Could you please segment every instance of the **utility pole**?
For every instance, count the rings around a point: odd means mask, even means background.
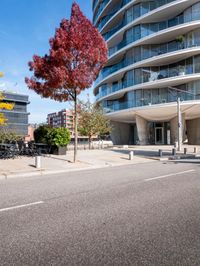
[[[183,136],[183,128],[182,121],[181,104],[181,99],[179,95],[177,98],[177,113],[178,127],[177,125],[178,131],[177,130],[178,136],[178,151],[181,151],[182,150]],[[169,86],[168,89],[176,91],[182,93],[186,93],[193,96],[194,97],[199,96],[200,94],[197,94],[190,92],[177,88]]]
[[[179,96],[177,99],[177,111],[178,127],[178,151],[181,151],[182,149],[182,140],[183,142],[182,137],[183,132],[182,127],[182,121],[181,106],[181,100]]]

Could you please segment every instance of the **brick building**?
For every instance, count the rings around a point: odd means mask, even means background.
[[[74,138],[74,115],[72,111],[67,109],[65,109],[58,112],[52,113],[47,115],[47,123],[53,127],[57,128],[60,127],[64,127],[69,129],[72,138],[73,136]]]

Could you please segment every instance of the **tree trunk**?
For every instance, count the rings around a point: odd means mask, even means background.
[[[77,158],[77,153],[78,139],[77,126],[78,122],[77,115],[77,94],[75,90],[74,105],[75,119],[74,123],[75,121],[74,130],[74,163],[76,162]]]

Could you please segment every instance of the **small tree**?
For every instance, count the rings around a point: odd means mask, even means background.
[[[1,92],[0,93],[0,110],[6,110],[10,111],[13,110],[14,106],[14,104],[12,103],[8,103],[4,101],[5,99],[5,98]],[[3,113],[0,113],[0,126],[2,126],[6,125],[6,123],[7,119],[5,117]],[[1,71],[0,73],[0,77],[3,77],[3,73]]]
[[[44,97],[53,99],[59,101],[74,101],[75,125],[74,163],[76,161],[77,149],[77,97],[84,89],[91,87],[92,83],[97,77],[99,72],[107,61],[107,46],[103,38],[98,31],[86,17],[81,13],[79,6],[73,2],[71,16],[70,20],[63,19],[59,27],[56,31],[54,38],[50,39],[50,49],[49,54],[42,57],[34,55],[33,62],[29,62],[30,70],[35,72],[32,78],[26,78],[25,80],[29,88]]]
[[[101,106],[94,104],[92,104],[89,100],[86,102],[80,102],[79,115],[79,123],[78,131],[79,131],[81,135],[86,136],[88,137],[89,143],[89,148],[91,148],[91,143],[93,135],[94,136],[101,136],[110,133],[111,129],[110,120],[104,116],[103,110]]]
[[[48,135],[52,128],[48,125],[43,125],[39,126],[36,130],[35,128],[34,134],[34,138],[37,143],[44,143],[48,144]]]
[[[0,143],[10,142],[14,141],[14,142],[19,140],[20,139],[20,135],[19,137],[16,132],[5,128],[1,128],[0,133]]]
[[[64,147],[68,145],[71,139],[69,130],[66,128],[60,127],[62,128],[53,128],[49,131],[47,135],[48,140],[52,146],[53,145],[54,145],[58,147]]]

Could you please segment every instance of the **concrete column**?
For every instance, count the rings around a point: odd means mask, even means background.
[[[170,127],[171,143],[172,145],[176,142],[178,141],[178,121],[177,116],[172,119],[171,119],[170,123]],[[187,137],[186,136],[186,129],[185,114],[182,114],[182,135],[183,141],[185,141]]]
[[[111,137],[112,140],[114,145],[127,145],[129,144],[130,132],[130,125],[125,123],[116,122],[112,121],[111,124],[112,128]]]
[[[136,119],[137,131],[139,140],[139,144],[141,145],[145,145],[148,144],[149,132],[147,120],[146,120],[140,116],[136,115]]]
[[[186,122],[187,130],[188,144],[193,145],[200,145],[200,118],[196,118],[198,119],[187,120]]]

